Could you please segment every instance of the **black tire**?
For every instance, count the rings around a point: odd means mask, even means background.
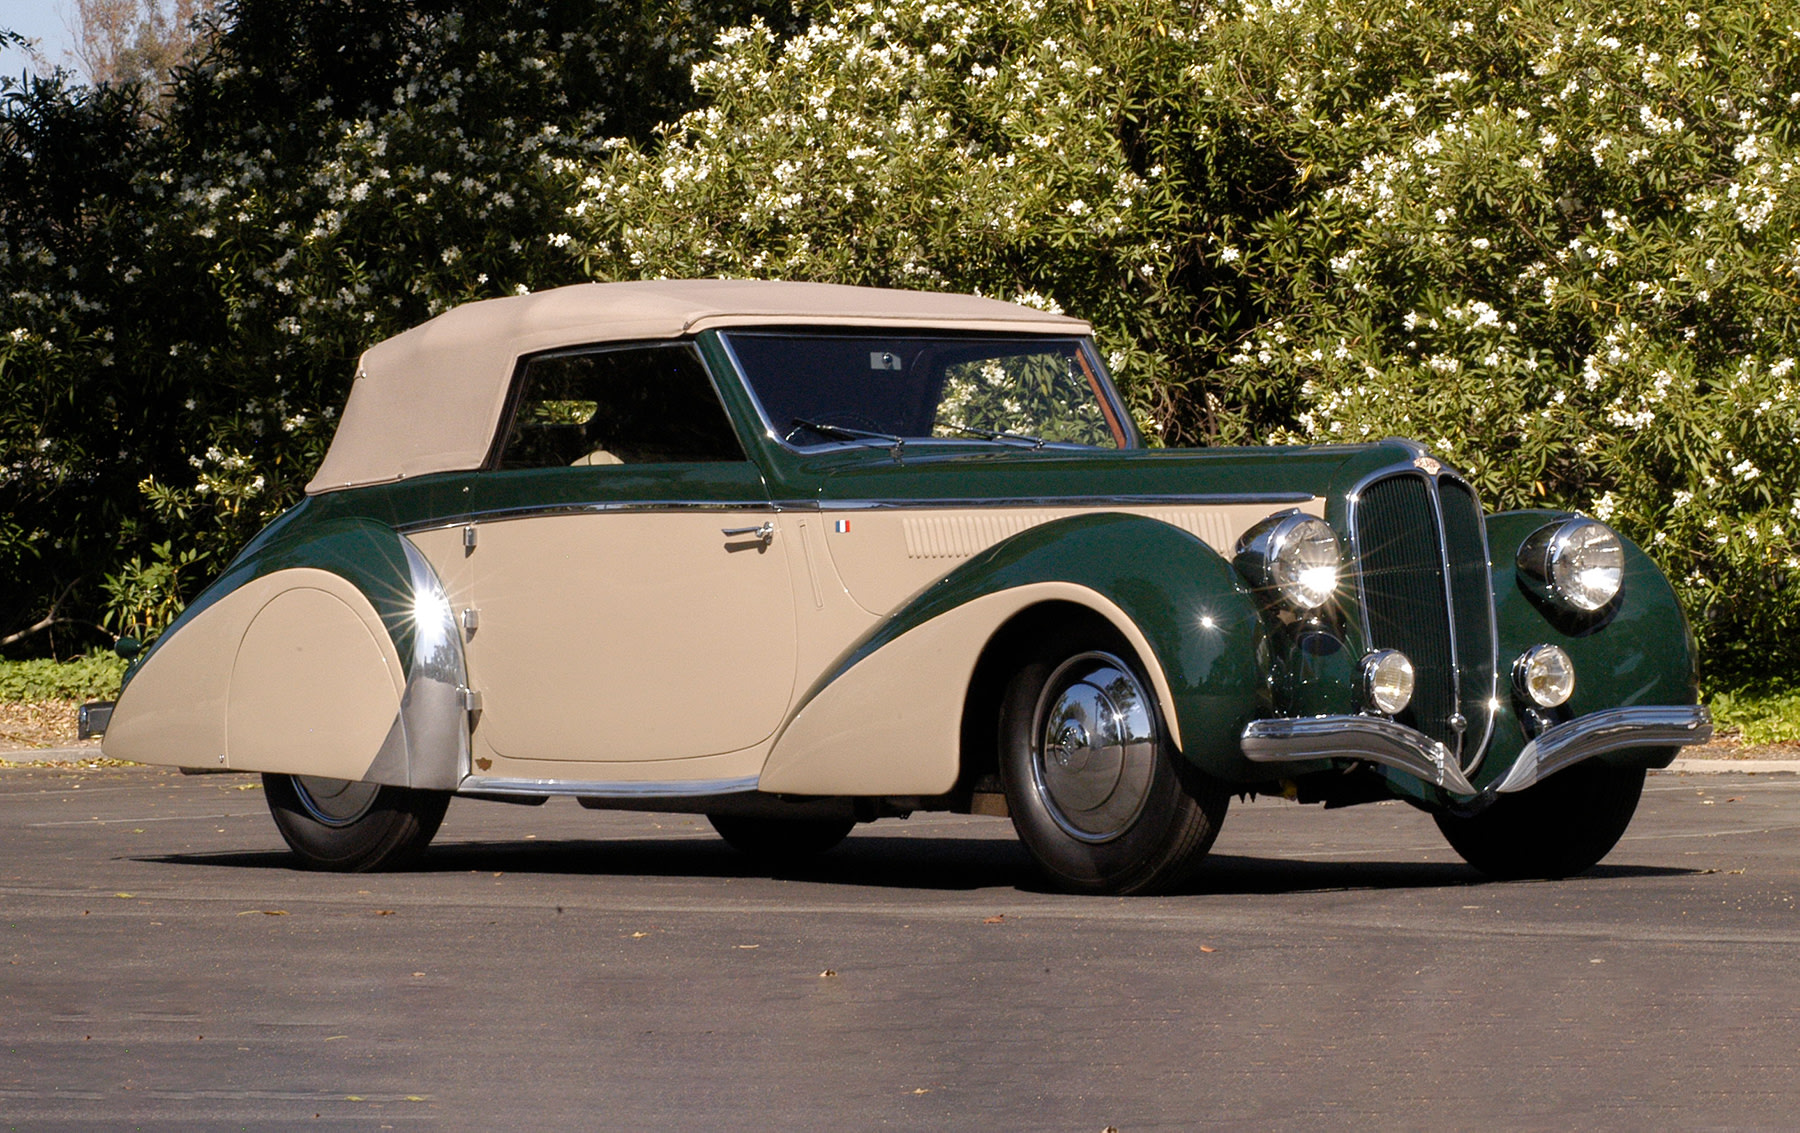
[[[307,776],[266,773],[262,777],[268,804],[281,835],[306,868],[344,872],[362,872],[401,866],[421,854],[435,835],[449,804],[449,793]]]
[[[1072,892],[1119,895],[1164,892],[1189,882],[1216,838],[1230,801],[1229,790],[1179,761],[1151,687],[1126,643],[1114,633],[1092,630],[1046,634],[1030,647],[1005,692],[1000,719],[1000,772],[1012,820],[1022,843],[1044,874],[1058,887]]]
[[[765,862],[780,865],[791,865],[806,861],[835,847],[848,836],[856,823],[851,819],[803,819],[734,815],[708,815],[709,820],[718,834],[736,850]]]
[[[1563,878],[1587,871],[1605,857],[1622,837],[1638,805],[1645,777],[1644,769],[1621,770],[1592,759],[1568,768],[1517,794],[1503,797],[1478,814],[1465,817],[1438,813],[1435,821],[1451,845],[1466,862],[1490,878],[1502,880]]]

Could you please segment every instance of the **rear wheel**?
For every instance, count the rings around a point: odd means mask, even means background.
[[[1010,813],[1021,841],[1041,869],[1061,888],[1084,893],[1125,894],[1156,892],[1178,887],[1192,876],[1217,836],[1230,799],[1224,786],[1179,763],[1149,684],[1116,634],[1092,631],[1046,635],[1033,649],[1008,686],[1002,709],[1000,769]]]
[[[721,815],[708,815],[709,821],[724,840],[734,848],[753,857],[776,864],[792,864],[804,861],[827,851],[842,842],[856,824],[850,819],[803,819]]]
[[[1470,865],[1491,878],[1502,880],[1566,877],[1586,871],[1606,856],[1621,838],[1636,810],[1645,778],[1644,769],[1621,770],[1592,760],[1574,765],[1517,794],[1505,796],[1480,813],[1465,817],[1439,813],[1435,820],[1451,845]]]
[[[265,773],[263,779],[266,797],[277,827],[286,842],[308,868],[348,872],[370,871],[401,865],[422,853],[438,829],[449,804],[449,793],[311,776]]]

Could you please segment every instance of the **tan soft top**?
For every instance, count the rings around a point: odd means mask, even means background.
[[[970,296],[794,282],[711,280],[581,284],[523,296],[482,301],[460,306],[368,350],[363,356],[340,423],[323,464],[305,490],[311,494],[441,472],[474,470],[485,461],[502,413],[518,357],[546,350],[596,343],[677,338],[711,328],[753,325],[883,327],[1071,335],[1090,334],[1088,323],[1013,304]]]

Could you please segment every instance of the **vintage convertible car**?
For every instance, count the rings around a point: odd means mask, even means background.
[[[262,532],[136,663],[104,726],[107,755],[149,763],[262,772],[279,831],[309,866],[378,868],[424,849],[453,795],[527,803],[568,795],[587,806],[704,813],[733,846],[781,860],[826,850],[861,822],[927,809],[1005,815],[1050,880],[1073,891],[1129,893],[1180,885],[1210,848],[1233,794],[1276,793],[1329,806],[1398,798],[1430,811],[1463,858],[1492,877],[1565,876],[1600,861],[1628,826],[1647,770],[1710,734],[1685,620],[1667,583],[1640,550],[1594,519],[1545,511],[1485,514],[1467,480],[1414,444],[1177,450],[1143,448],[1081,321],[982,298],[808,284],[708,280],[584,285],[461,306],[368,351],[308,498]]]

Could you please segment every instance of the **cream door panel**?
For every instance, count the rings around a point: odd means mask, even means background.
[[[983,596],[920,625],[858,663],[803,706],[776,742],[758,785],[762,791],[802,794],[891,795],[933,795],[949,791],[959,774],[961,709],[981,649],[1006,620],[1029,606],[1048,601],[1071,601],[1096,610],[1121,630],[1146,668],[1177,747],[1180,743],[1168,681],[1140,631],[1123,612],[1096,591],[1069,583],[1052,582],[1027,585]]]
[[[1046,508],[886,508],[824,512],[820,524],[827,548],[845,587],[864,610],[880,615],[890,614],[919,591],[967,559],[1012,536],[1055,519],[1087,513],[1120,512],[1154,518],[1188,531],[1224,556],[1233,555],[1237,539],[1256,522],[1285,507],[1256,503],[1206,506],[1165,505]],[[1323,517],[1325,501],[1317,497],[1298,509]]]
[[[755,527],[771,518],[767,512],[702,511],[655,513],[625,511],[535,517],[481,523],[471,558],[479,628],[466,636],[470,684],[483,698],[473,737],[476,758],[595,762],[666,760],[715,755],[753,747],[773,734],[786,713],[793,692],[797,648],[794,604],[785,538],[726,537],[721,529]]]

